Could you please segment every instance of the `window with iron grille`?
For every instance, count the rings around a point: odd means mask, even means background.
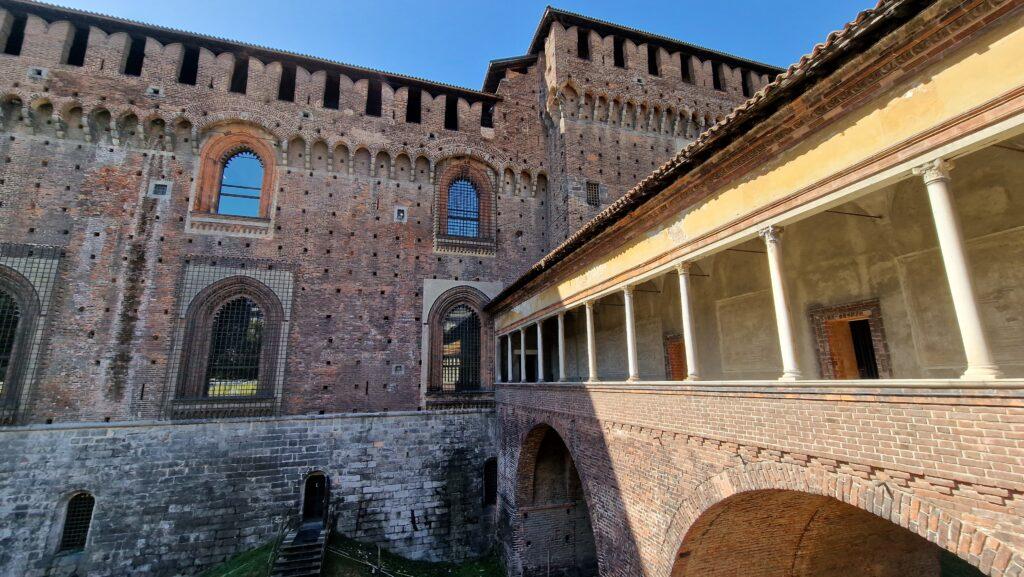
[[[212,325],[205,385],[206,397],[234,397],[255,396],[258,391],[259,365],[265,316],[255,302],[243,296],[225,303],[215,314]]]
[[[95,500],[91,494],[85,493],[80,493],[75,495],[69,500],[59,548],[60,551],[76,551],[84,549],[91,523]]]
[[[259,156],[249,150],[242,150],[232,155],[224,164],[221,181],[217,210],[219,214],[238,216],[257,217],[259,213],[264,171],[263,163]]]
[[[442,386],[445,391],[475,390],[480,388],[480,318],[468,305],[461,304],[452,308],[445,316],[442,321],[443,342],[442,347]]]
[[[480,202],[478,191],[471,181],[467,179],[458,179],[451,183],[448,191],[447,204],[447,234],[451,236],[468,237],[474,238],[479,236]]]
[[[600,201],[599,184],[596,182],[588,181],[586,184],[586,200],[587,204],[593,207],[597,207],[600,206]]]
[[[12,361],[12,355],[20,317],[20,311],[17,303],[11,295],[4,291],[0,291],[0,399],[5,395],[8,378],[8,374]]]

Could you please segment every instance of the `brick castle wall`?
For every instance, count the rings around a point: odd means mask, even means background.
[[[686,536],[713,519],[738,494],[760,491],[764,496],[785,490],[827,497],[828,518],[860,520],[845,535],[886,535],[873,528],[879,517],[903,528],[892,542],[904,542],[907,533],[923,539],[913,542],[914,558],[937,560],[939,548],[953,552],[993,575],[1016,575],[1024,566],[1019,555],[1023,496],[1020,429],[1024,416],[1020,394],[1010,389],[978,395],[967,389],[906,390],[897,385],[880,389],[806,387],[790,389],[750,382],[740,388],[709,385],[663,386],[642,391],[613,385],[500,385],[496,396],[499,425],[500,530],[510,568],[543,567],[548,547],[561,548],[565,537],[560,524],[538,529],[533,519],[523,517],[522,488],[533,481],[528,464],[536,458],[536,431],[551,428],[562,438],[580,475],[602,575],[669,575]],[[738,508],[776,516],[792,515],[774,540],[778,556],[785,557],[784,542],[799,535],[815,510],[805,494],[798,501],[772,509],[773,499],[747,501]],[[866,552],[840,533],[827,538],[803,540],[804,547],[826,547],[824,554],[900,559],[897,553]],[[756,535],[724,531],[703,542],[709,547],[739,547]],[[718,574],[742,574],[742,568],[723,566],[710,551],[684,547],[714,566]],[[727,521],[735,527],[759,526],[756,516],[738,514]],[[729,556],[740,564],[757,557],[752,554]],[[904,574],[895,565],[879,574]],[[844,504],[868,516],[837,507]]]

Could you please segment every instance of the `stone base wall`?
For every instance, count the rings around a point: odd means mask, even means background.
[[[45,575],[196,575],[209,566],[274,538],[286,516],[299,513],[305,476],[321,470],[330,480],[330,501],[338,510],[337,530],[360,541],[377,543],[401,555],[434,560],[456,560],[483,554],[491,545],[493,507],[483,507],[484,460],[495,455],[493,410],[292,417],[200,423],[142,423],[0,429],[0,575],[38,576]],[[72,554],[57,554],[67,499],[81,490],[94,494],[96,505],[85,551]]]

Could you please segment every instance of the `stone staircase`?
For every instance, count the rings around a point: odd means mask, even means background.
[[[329,531],[323,522],[317,521],[304,524],[286,533],[278,550],[276,559],[271,572],[271,577],[319,577],[321,573],[325,549]]]

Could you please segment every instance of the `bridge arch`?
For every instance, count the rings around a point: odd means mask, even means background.
[[[1024,565],[1020,553],[931,500],[923,499],[901,488],[848,475],[786,463],[758,462],[731,468],[705,481],[678,507],[662,545],[663,570],[657,573],[673,577],[743,575],[754,577],[829,577],[845,575],[952,577],[1002,575],[1007,566]]]
[[[524,436],[520,446],[515,483],[515,516],[513,545],[524,577],[555,575],[570,577],[589,577],[598,575],[597,553],[586,489],[580,477],[576,462],[561,434],[553,426],[541,424],[534,427]]]

